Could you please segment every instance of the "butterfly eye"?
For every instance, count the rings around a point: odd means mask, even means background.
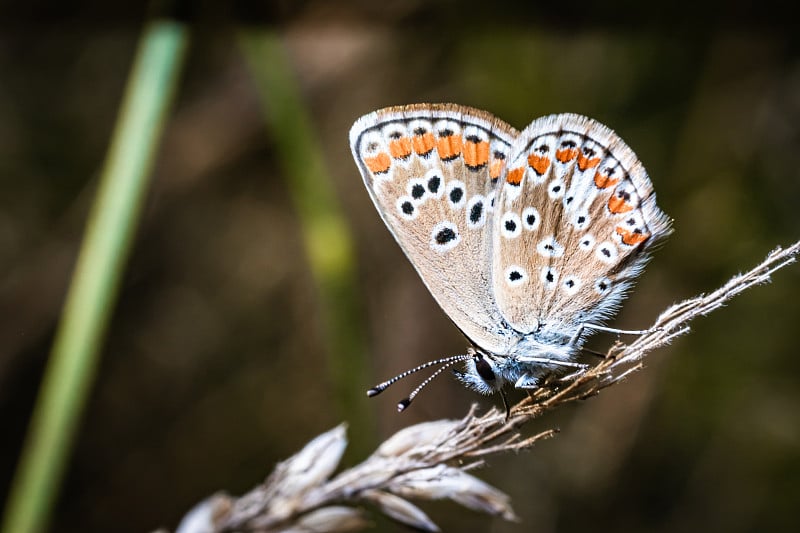
[[[491,365],[485,360],[483,356],[477,355],[475,361],[475,367],[480,377],[486,381],[494,381],[496,378],[495,374],[492,369]]]

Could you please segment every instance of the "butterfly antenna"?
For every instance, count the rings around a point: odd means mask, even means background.
[[[411,404],[413,400],[419,393],[425,387],[446,369],[459,362],[465,361],[474,357],[473,355],[468,354],[464,355],[455,356],[441,360],[445,365],[438,369],[430,376],[426,379],[416,388],[412,392],[407,398],[398,403],[398,412],[402,412]]]
[[[421,370],[440,364],[447,364],[448,367],[456,362],[468,360],[471,356],[461,354],[463,355],[458,355],[426,362],[414,368],[407,370],[396,376],[375,386],[367,391],[367,396],[370,397],[376,396],[398,381]]]

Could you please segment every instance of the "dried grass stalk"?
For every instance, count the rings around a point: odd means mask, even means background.
[[[521,426],[560,405],[597,394],[600,390],[617,383],[641,367],[643,357],[689,331],[688,323],[696,317],[710,313],[749,287],[768,282],[772,273],[793,262],[800,249],[798,242],[786,249],[777,248],[760,264],[748,272],[734,277],[717,290],[673,305],[661,314],[650,329],[629,344],[616,343],[599,364],[566,378],[552,380],[512,407],[508,416],[494,408],[478,416],[474,404],[462,420],[441,420],[413,425],[398,432],[387,440],[365,461],[332,477],[346,446],[345,426],[341,425],[315,438],[296,455],[279,464],[265,482],[239,498],[218,494],[202,502],[187,514],[176,533],[267,532],[280,531],[303,532],[335,532],[362,529],[368,525],[361,507],[366,504],[395,520],[421,530],[438,531],[437,527],[426,514],[409,500],[429,500],[448,499],[467,508],[512,520],[516,518],[507,495],[467,473],[483,463],[484,456],[529,448],[536,442],[554,435],[553,429],[523,438],[519,431]]]

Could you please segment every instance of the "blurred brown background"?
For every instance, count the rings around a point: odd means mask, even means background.
[[[714,289],[734,274],[759,262],[775,245],[792,243],[800,234],[800,37],[782,4],[730,2],[717,6],[684,2],[656,6],[614,1],[549,10],[533,4],[400,1],[336,3],[321,1],[196,5],[183,13],[192,26],[191,48],[158,159],[147,205],[107,339],[102,362],[53,521],[52,531],[143,531],[175,524],[191,505],[216,490],[243,493],[310,438],[344,420],[359,451],[414,421],[463,415],[474,400],[488,407],[500,400],[478,398],[448,377],[439,378],[404,415],[395,414],[395,403],[414,383],[403,383],[351,413],[341,408],[331,378],[325,320],[301,239],[301,227],[270,129],[235,32],[244,24],[265,24],[282,38],[356,249],[355,292],[346,319],[364,347],[368,382],[355,375],[349,387],[359,391],[419,362],[461,352],[466,345],[425,289],[374,211],[349,152],[347,133],[354,119],[381,106],[419,102],[454,102],[488,110],[520,129],[539,115],[568,111],[589,115],[615,129],[646,163],[663,209],[675,219],[675,234],[657,254],[614,324],[624,328],[643,328],[670,302]],[[510,494],[523,524],[506,524],[444,504],[423,506],[445,531],[797,531],[800,494],[800,363],[795,335],[800,321],[800,266],[779,271],[772,285],[750,290],[722,310],[693,324],[693,333],[653,356],[643,372],[596,398],[539,421],[542,427],[559,427],[562,434],[525,454],[497,458],[479,475]],[[7,493],[140,31],[152,7],[91,3],[73,8],[37,2],[9,7],[0,35],[0,495]],[[596,336],[590,345],[603,350],[614,337]]]

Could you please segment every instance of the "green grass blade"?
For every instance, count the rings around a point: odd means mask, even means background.
[[[367,453],[374,430],[372,412],[366,402],[365,391],[369,387],[361,313],[354,298],[357,293],[354,247],[351,234],[334,192],[331,178],[316,139],[316,135],[295,82],[295,77],[282,42],[277,34],[268,30],[242,31],[240,42],[257,85],[267,124],[272,134],[291,196],[301,222],[306,253],[319,292],[325,323],[325,332],[328,345],[328,376],[334,388],[339,418],[347,418],[352,427],[350,453]],[[347,147],[346,132],[342,132],[342,146]]]
[[[103,339],[114,305],[122,272],[128,256],[148,178],[167,112],[182,63],[188,36],[182,25],[168,22],[154,22],[145,28],[129,80],[109,151],[100,178],[99,187],[89,217],[81,249],[16,475],[12,485],[2,527],[3,533],[30,533],[44,530],[61,482],[86,400],[92,385]]]

